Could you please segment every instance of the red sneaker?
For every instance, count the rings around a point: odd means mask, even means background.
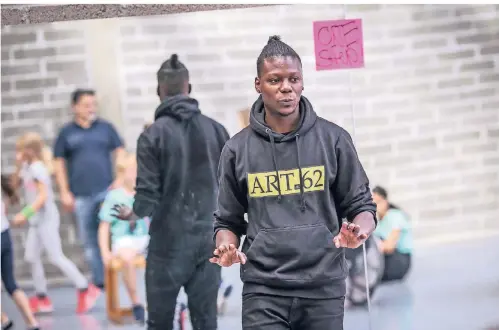
[[[34,296],[29,298],[29,305],[32,313],[34,314],[38,313],[38,297],[36,296]]]
[[[49,313],[53,312],[53,306],[51,301],[48,297],[40,298],[36,296],[29,298],[29,303],[32,313],[36,314],[37,313]]]
[[[76,312],[79,314],[85,313],[94,307],[97,301],[101,294],[101,290],[92,284],[90,284],[87,289],[88,290],[78,292],[78,297],[77,308]]]

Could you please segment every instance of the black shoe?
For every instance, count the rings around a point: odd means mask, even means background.
[[[145,310],[143,306],[141,305],[135,305],[133,308],[133,314],[136,321],[138,323],[142,325],[146,324],[145,323]]]
[[[13,322],[10,320],[8,321],[4,324],[2,324],[2,330],[8,330],[13,328]]]

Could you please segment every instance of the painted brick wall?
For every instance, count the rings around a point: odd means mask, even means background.
[[[343,126],[353,134],[352,110],[355,115],[355,137],[360,155],[372,182],[386,186],[394,200],[411,214],[419,236],[439,235],[488,226],[499,227],[499,95],[499,6],[438,6],[350,5],[346,7],[335,5],[298,5],[267,7],[227,12],[214,12],[121,21],[120,63],[123,94],[123,111],[126,119],[129,144],[134,144],[144,118],[150,118],[157,103],[155,73],[161,62],[175,51],[190,69],[195,97],[199,99],[202,110],[219,120],[233,133],[238,131],[237,111],[252,104],[256,97],[253,86],[256,58],[270,35],[278,34],[302,56],[305,74],[305,93],[319,114]],[[347,18],[363,18],[366,67],[359,70],[316,72],[313,52],[312,21],[341,18],[346,13]]]
[[[2,27],[1,40],[1,96],[2,172],[9,172],[13,171],[15,142],[17,137],[25,131],[37,131],[43,136],[48,144],[52,144],[59,128],[72,117],[69,108],[70,92],[78,86],[86,86],[90,84],[86,54],[86,45],[85,32],[80,29],[75,29],[68,25],[48,24],[44,25],[18,26]],[[60,231],[64,242],[64,249],[81,268],[85,268],[81,251],[76,238],[76,232],[73,218],[62,212]],[[15,241],[16,271],[23,279],[30,271],[28,265],[22,261],[26,230],[14,230],[13,234]],[[58,270],[47,263],[46,270],[49,277],[60,274]]]
[[[220,121],[234,134],[238,131],[237,111],[251,105],[256,97],[253,86],[256,58],[270,35],[279,34],[301,55],[305,73],[305,93],[321,116],[338,123],[354,134],[360,156],[373,184],[382,184],[388,188],[393,200],[411,214],[419,238],[437,236],[485,228],[499,228],[499,73],[499,6],[363,5],[297,5],[175,15],[163,17],[133,18],[117,20],[116,46],[122,109],[125,125],[127,147],[133,149],[144,122],[151,119],[157,103],[155,73],[162,61],[175,51],[190,70],[194,97],[199,99],[203,112]],[[85,41],[84,29],[76,29],[73,23],[2,29],[2,166],[12,165],[14,135],[25,129],[39,129],[51,142],[55,131],[68,117],[68,94],[76,85],[92,83],[88,71],[90,60],[84,55],[92,40]],[[325,72],[315,72],[311,21],[340,18],[346,14],[346,18],[363,18],[366,68],[357,70]],[[65,246],[75,257],[74,229],[67,229]]]

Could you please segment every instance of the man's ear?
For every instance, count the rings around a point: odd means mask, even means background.
[[[188,94],[191,94],[192,90],[192,86],[189,82],[188,87]]]
[[[257,77],[255,77],[255,83],[254,81],[255,87],[256,92],[260,94],[261,93],[260,84],[260,79]]]

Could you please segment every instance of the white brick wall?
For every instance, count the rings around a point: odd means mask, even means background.
[[[235,112],[252,104],[256,96],[253,86],[256,59],[270,34],[280,34],[302,57],[305,74],[305,95],[310,98],[319,114],[340,124],[353,133],[352,104],[355,117],[355,135],[360,155],[373,184],[381,184],[388,188],[394,200],[409,212],[420,229],[419,235],[434,235],[426,229],[429,224],[438,226],[441,232],[460,232],[469,228],[463,224],[473,224],[474,228],[499,225],[496,218],[499,213],[498,189],[499,185],[499,10],[497,6],[454,6],[404,5],[398,6],[358,5],[345,7],[336,5],[298,5],[268,7],[222,12],[196,13],[154,18],[137,18],[121,21],[121,55],[122,89],[128,91],[123,98],[123,110],[127,120],[127,142],[133,145],[141,129],[142,120],[150,119],[157,103],[155,73],[162,61],[175,51],[191,71],[194,96],[199,99],[204,112],[218,119],[234,134],[238,129]],[[345,13],[347,18],[363,18],[366,68],[346,71],[315,71],[311,21],[342,18]]]
[[[114,36],[119,74],[115,82],[120,87],[127,146],[132,149],[145,120],[151,120],[157,103],[155,74],[161,63],[172,53],[177,53],[190,70],[194,96],[200,101],[202,111],[222,122],[232,134],[238,131],[237,111],[250,106],[256,97],[253,86],[257,56],[270,35],[278,34],[301,55],[305,74],[305,95],[310,98],[320,115],[341,125],[353,133],[352,108],[355,116],[355,137],[360,155],[373,184],[380,184],[388,187],[393,200],[412,215],[418,237],[440,236],[485,228],[499,228],[499,30],[499,6],[439,5],[296,5],[196,13],[115,20],[119,32]],[[91,26],[93,20],[77,24],[73,22],[2,29],[2,166],[12,165],[12,136],[37,124],[50,141],[56,128],[68,118],[67,105],[70,91],[77,85],[88,85],[93,81],[88,69],[91,64],[86,51],[91,45],[91,36],[85,35],[85,26]],[[341,18],[346,17],[363,19],[366,68],[340,71],[315,71],[311,21]]]
[[[2,173],[13,171],[15,141],[19,135],[28,130],[34,130],[43,135],[47,142],[51,145],[59,128],[72,117],[69,109],[70,93],[78,86],[90,85],[90,77],[88,76],[89,62],[87,58],[85,31],[76,27],[74,23],[70,25],[51,24],[1,27],[1,79],[2,91],[1,95]],[[60,212],[62,216],[60,231],[63,239],[65,251],[80,267],[84,267],[83,257],[76,241],[76,233],[73,219],[64,212]],[[23,260],[23,248],[26,237],[26,230],[13,230],[15,241],[16,271],[20,277],[27,277],[31,270]],[[49,277],[61,273],[53,265],[45,264]]]

